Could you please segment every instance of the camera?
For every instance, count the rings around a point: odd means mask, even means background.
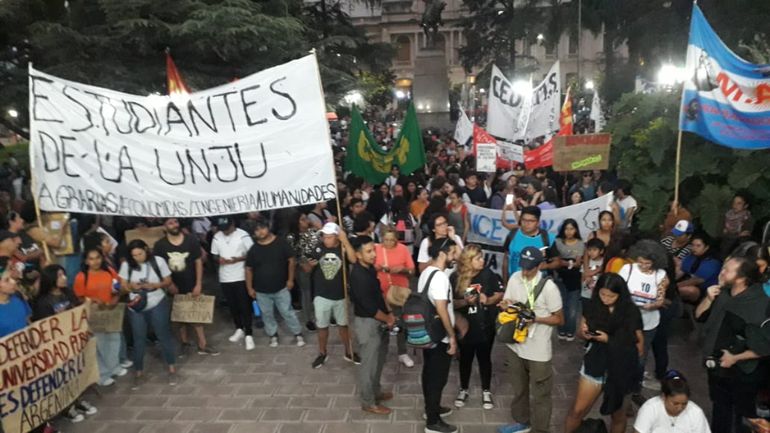
[[[705,358],[704,363],[705,368],[712,370],[717,368],[720,367],[720,359],[714,356],[709,356]]]

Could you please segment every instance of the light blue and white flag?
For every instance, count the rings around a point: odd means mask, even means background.
[[[737,149],[770,149],[770,64],[760,65],[750,63],[740,58],[727,47],[717,35],[707,21],[697,4],[693,9],[687,55],[686,69],[688,77],[684,84],[680,116],[680,129],[695,133],[718,144]]]

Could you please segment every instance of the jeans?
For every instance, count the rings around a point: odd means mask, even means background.
[[[709,394],[713,405],[711,427],[712,432],[733,433],[749,433],[750,429],[742,425],[742,417],[756,418],[756,412],[755,399],[763,381],[749,380],[733,377],[727,378],[718,376],[710,371],[708,375]]]
[[[222,289],[235,324],[236,329],[240,329],[244,331],[247,336],[253,335],[252,322],[253,312],[252,305],[252,301],[247,292],[245,281],[235,281],[237,282],[219,283]]]
[[[643,331],[643,351],[642,355],[639,359],[638,377],[637,378],[638,385],[635,391],[637,393],[641,391],[641,384],[644,377],[644,373],[646,365],[647,358],[651,349],[653,341],[658,330],[658,327],[649,330]]]
[[[461,389],[468,390],[473,363],[475,357],[478,361],[481,380],[482,390],[490,390],[492,369],[491,355],[494,339],[494,337],[486,339],[486,341],[482,340],[473,342],[468,342],[462,341],[459,343],[460,357],[459,365]]]
[[[677,297],[669,307],[660,310],[660,322],[652,342],[652,349],[655,361],[655,377],[659,380],[663,378],[668,369],[669,360],[668,349],[668,340],[671,324],[674,319],[681,316],[683,307],[681,299]]]
[[[398,356],[407,354],[406,335],[406,326],[399,325],[400,329],[396,337],[397,348],[397,352]],[[400,320],[402,312],[402,307],[398,306],[390,306],[391,310],[396,318],[398,323]]]
[[[165,362],[170,366],[174,365],[176,359],[170,324],[170,307],[168,299],[165,297],[156,307],[138,313],[129,308],[128,310],[131,324],[134,343],[134,367],[135,371],[139,372],[143,371],[144,364],[143,363],[145,349],[147,342],[147,334],[148,324],[151,325],[160,344]],[[117,355],[119,348],[116,348]]]
[[[315,322],[314,312],[312,283],[311,278],[311,273],[304,272],[298,264],[296,271],[296,281],[299,287],[301,294],[301,303],[303,315],[306,322]]]
[[[257,292],[257,300],[261,310],[265,333],[270,337],[277,335],[278,327],[274,312],[276,307],[279,313],[283,318],[291,333],[296,336],[301,334],[302,330],[301,326],[293,309],[291,303],[291,297],[289,289],[285,288],[275,293],[265,293]]]
[[[551,361],[541,362],[528,360],[521,358],[514,352],[510,350],[509,361],[509,371],[511,375],[514,397],[511,403],[511,414],[515,422],[526,424],[531,424],[531,433],[548,433],[550,428],[550,422],[552,410],[552,393],[553,373]],[[530,403],[530,396],[533,401]]]
[[[389,333],[381,328],[379,320],[372,318],[355,317],[353,324],[358,345],[358,352],[361,358],[361,364],[357,367],[358,383],[362,406],[369,407],[377,405],[377,397],[381,392],[381,376],[388,349],[389,339]]]
[[[558,332],[561,334],[575,335],[579,299],[580,295],[580,290],[567,290],[563,284],[559,282],[559,286],[563,302],[564,324],[558,328]]]
[[[451,364],[451,356],[447,354],[448,344],[444,343],[440,343],[432,349],[423,350],[423,354],[424,360],[422,372],[422,388],[427,419],[426,424],[433,425],[439,422],[440,418],[440,403],[443,390],[447,382]]]
[[[97,362],[99,370],[99,382],[105,381],[113,376],[120,366],[120,359],[119,355],[121,351],[122,339],[121,333],[117,332],[105,333],[99,332],[94,334],[96,340],[97,358]]]

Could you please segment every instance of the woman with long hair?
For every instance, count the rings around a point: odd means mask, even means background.
[[[593,231],[588,237],[588,239],[596,238],[601,239],[609,248],[616,230],[616,223],[615,218],[612,212],[605,209],[604,211],[600,212],[598,218],[598,229]]]
[[[144,381],[144,356],[148,326],[151,325],[160,343],[163,355],[168,367],[168,384],[174,386],[177,382],[175,362],[176,358],[170,326],[170,306],[165,291],[171,284],[171,273],[165,260],[152,254],[151,250],[143,240],[137,239],[129,242],[127,261],[122,264],[119,273],[122,287],[130,291],[128,308],[134,344],[134,365],[135,375],[132,389],[137,390]]]
[[[558,338],[572,342],[575,337],[578,305],[582,278],[581,265],[584,259],[585,247],[580,234],[578,224],[574,219],[569,218],[564,220],[553,245],[555,252],[558,256],[560,267],[556,269],[557,284],[561,291],[565,321],[558,331]]]
[[[97,246],[91,246],[85,250],[80,272],[76,275],[73,286],[75,295],[82,299],[89,299],[102,309],[123,308],[118,302],[121,287],[117,273],[107,264],[102,249]],[[131,367],[131,363],[121,365],[119,356],[123,342],[121,332],[95,332],[97,347],[97,362],[99,369],[100,378],[97,383],[102,386],[108,386],[115,383],[113,377],[127,374],[126,368]]]
[[[626,431],[626,408],[624,402],[626,396],[632,392],[637,384],[636,370],[643,343],[642,324],[641,314],[632,300],[624,279],[617,274],[609,273],[600,276],[589,302],[585,305],[580,327],[580,334],[586,341],[586,348],[574,403],[567,416],[565,423],[565,433],[575,432],[600,395],[604,392],[604,400],[600,410],[603,415],[611,415],[611,433],[621,433]]]
[[[459,342],[460,356],[460,390],[455,401],[455,407],[464,407],[469,398],[469,382],[474,358],[478,359],[482,392],[482,407],[487,410],[495,408],[491,390],[491,380],[492,368],[491,355],[495,333],[495,322],[497,315],[497,305],[502,299],[505,289],[499,276],[485,266],[483,250],[477,245],[472,244],[466,246],[459,258],[457,270],[451,277],[455,289],[453,302],[456,311],[468,320],[468,330]]]

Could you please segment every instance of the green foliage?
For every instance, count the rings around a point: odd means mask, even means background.
[[[612,165],[617,168],[619,176],[630,180],[633,185],[633,194],[640,204],[639,223],[642,230],[655,230],[668,210],[668,202],[673,199],[680,96],[679,91],[645,95],[625,93],[613,107],[614,115],[606,129],[613,134],[611,157]],[[683,133],[680,173],[680,199],[699,221],[700,226],[714,236],[720,235],[723,214],[728,208],[731,197],[737,190],[747,190],[755,203],[766,203],[770,201],[770,172],[766,169],[770,164],[770,153],[763,151],[736,151],[707,141],[693,134]],[[751,212],[757,220],[770,216],[770,207],[754,205]]]

